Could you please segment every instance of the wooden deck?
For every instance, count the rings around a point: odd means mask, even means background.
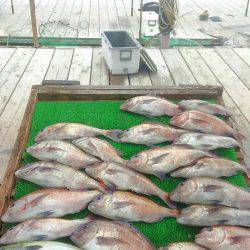
[[[50,80],[80,80],[82,85],[115,85],[119,84],[126,85],[156,86],[183,85],[216,85],[224,87],[223,99],[227,107],[231,112],[237,128],[244,132],[248,138],[244,143],[245,160],[250,164],[250,101],[250,49],[245,48],[229,49],[225,48],[215,49],[171,49],[167,50],[149,49],[148,52],[158,66],[158,73],[150,73],[142,69],[139,74],[134,75],[116,76],[111,76],[102,57],[101,48],[40,49],[28,48],[0,48],[0,158],[0,184],[11,153],[27,102],[30,92],[31,86],[39,84],[45,79]]]
[[[131,5],[131,0],[57,0],[53,1],[49,0],[36,0],[36,9],[38,25],[43,31],[43,24],[50,22],[47,26],[42,35],[58,37],[78,37],[82,38],[87,37],[94,38],[98,38],[103,30],[128,30],[134,37],[138,37],[139,23],[139,4],[140,0],[134,0],[134,5],[135,13],[133,17],[130,15]],[[229,31],[237,29],[242,31],[248,27],[249,33],[250,17],[245,17],[244,14],[246,6],[246,0],[179,0],[180,6],[180,13],[175,32],[175,37],[180,38],[200,38],[211,38],[210,34],[231,36],[235,37],[235,34]],[[15,14],[11,15],[10,0],[0,0],[0,36],[24,37],[28,37],[32,36],[29,10],[29,0],[14,0]],[[208,10],[211,16],[219,16],[224,20],[221,22],[203,21],[199,21],[198,17],[204,10]],[[68,24],[75,29],[66,26],[58,21]],[[229,33],[220,33],[221,30],[228,30]]]

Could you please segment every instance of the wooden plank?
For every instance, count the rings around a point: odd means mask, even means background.
[[[232,49],[228,48],[217,48],[216,51],[221,57],[224,61],[238,77],[248,88],[249,90],[250,88],[250,68],[241,58],[241,57],[236,54]]]
[[[19,80],[20,79],[35,51],[34,49],[30,48],[21,48],[16,51],[16,52],[11,58],[3,70],[0,74],[0,115],[1,115],[6,105],[17,85]]]
[[[50,17],[48,21],[50,22],[54,22],[55,24],[53,28],[51,26],[50,29],[50,36],[53,37],[57,37],[61,36],[61,32],[60,28],[58,31],[57,29],[59,26],[58,22],[60,21],[63,11],[66,6],[67,0],[61,0],[57,2],[59,3],[58,4]]]
[[[129,85],[129,81],[128,76],[127,74],[121,75],[115,75],[109,74],[109,77],[110,85],[127,85],[125,86]]]
[[[0,146],[0,184],[2,181],[3,176],[16,138],[17,130],[20,126],[21,121],[29,96],[30,90],[32,85],[39,83],[43,80],[52,57],[53,53],[53,49],[37,49],[20,81],[5,108],[4,111],[0,117],[0,135],[1,139]]]
[[[78,37],[81,38],[88,37],[89,32],[89,28],[90,12],[90,1],[92,0],[83,0],[83,3],[80,17],[79,24],[79,32]]]
[[[234,48],[233,50],[249,65],[250,67],[250,48]]]
[[[91,79],[90,84],[93,85],[109,85],[109,73],[108,68],[103,57],[101,48],[94,48],[93,51],[92,69],[91,74]]]
[[[9,203],[14,185],[15,181],[15,176],[14,174],[16,170],[19,165],[28,139],[32,116],[34,111],[37,98],[36,90],[32,90],[30,96],[26,110],[24,116],[23,116],[21,125],[18,131],[18,135],[15,144],[12,156],[8,165],[8,169],[5,174],[3,181],[3,183],[0,187],[0,217],[7,206]]]
[[[161,52],[167,65],[169,69],[175,85],[197,85],[197,82],[189,68],[178,50],[168,49],[163,49],[165,50],[161,50]]]
[[[109,21],[108,10],[108,6],[106,0],[103,0],[99,1],[99,10],[100,26],[100,36],[102,32],[105,31],[109,30]]]
[[[131,86],[151,86],[152,84],[148,70],[145,68],[141,68],[143,69],[140,69],[138,74],[130,74],[129,77],[129,81]]]
[[[14,48],[0,48],[0,73],[10,59],[15,52],[17,50]]]
[[[221,86],[219,82],[212,72],[206,64],[203,59],[197,51],[198,50],[194,49],[182,48],[183,49],[179,49],[179,50],[192,73],[197,81],[199,85],[206,86],[212,85]]]
[[[170,86],[174,85],[174,83],[171,77],[169,70],[161,53],[159,49],[146,49],[147,52],[156,65],[157,67],[157,72],[150,72],[150,76],[153,86],[159,86],[163,85]]]
[[[79,22],[82,6],[82,1],[84,0],[75,0],[73,5],[71,14],[69,22],[71,27],[78,29],[79,27]],[[66,31],[65,37],[75,37],[75,32],[72,32],[71,29],[68,28]],[[78,35],[77,36],[78,38]]]
[[[38,85],[33,87],[38,90],[38,96],[39,100],[45,101],[52,100],[50,101],[59,100],[112,100],[116,99],[121,100],[133,97],[139,95],[144,95],[150,93],[172,99],[177,99],[204,98],[216,98],[221,97],[223,91],[222,87],[214,86],[187,86],[183,87],[179,86],[170,86],[166,87],[158,86],[107,86],[69,86],[42,86]]]
[[[65,80],[68,78],[68,74],[70,67],[74,49],[56,49],[54,54],[52,60],[45,78],[47,80]]]
[[[131,28],[129,20],[127,16],[127,14],[125,8],[124,8],[122,0],[118,0],[120,1],[114,1],[116,6],[117,13],[117,17],[120,25],[120,29],[122,30],[126,30],[127,32],[133,36],[132,28]]]
[[[99,37],[100,31],[100,27],[99,10],[99,1],[97,0],[91,0],[90,16],[89,23],[89,37],[94,38],[95,38]]]
[[[131,16],[131,0],[122,0],[123,4],[124,5],[127,17],[128,17],[132,32],[132,33],[135,38],[138,38],[139,27],[139,23],[138,19],[136,15]]]
[[[120,26],[117,15],[117,11],[116,9],[114,0],[106,0],[108,8],[109,24],[110,31],[111,30],[120,30]]]
[[[27,13],[26,16],[21,17],[19,21],[18,22],[18,26],[20,27],[17,32],[13,35],[16,36],[31,36],[32,32],[32,26],[31,21],[30,14]],[[37,2],[36,11],[36,17],[38,29],[39,31],[39,27],[42,22],[43,18],[43,16],[48,15],[49,12],[48,11],[44,11],[44,9],[48,9],[50,5],[55,4],[50,1],[46,0],[40,0],[40,4],[38,3]],[[23,21],[24,19],[24,23]],[[20,26],[19,25],[20,22]],[[26,17],[28,18],[25,18]]]
[[[91,48],[83,48],[79,49],[75,49],[72,62],[70,69],[68,80],[79,80],[82,86],[83,85],[89,85],[90,83],[91,69],[92,57],[93,49]]]
[[[221,83],[230,96],[244,115],[249,122],[250,120],[250,112],[249,108],[248,101],[250,97],[250,92],[249,90],[244,84],[215,51],[214,49],[198,49],[198,51],[209,67]]]

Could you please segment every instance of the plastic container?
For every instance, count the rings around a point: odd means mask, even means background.
[[[129,74],[138,73],[140,61],[140,44],[135,40],[125,31],[106,31],[102,33],[102,48],[104,57],[111,74]]]

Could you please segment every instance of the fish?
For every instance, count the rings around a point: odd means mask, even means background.
[[[145,197],[134,194],[129,192],[121,191],[116,191],[111,194],[100,195],[93,200],[88,206],[88,210],[98,215],[105,217],[109,219],[130,222],[136,222],[141,221],[149,223],[154,223],[162,220],[167,217],[178,217],[178,210],[166,208],[161,206]]]
[[[115,139],[117,135],[117,132],[119,135],[120,131],[121,130],[106,130],[97,128],[82,124],[78,123],[56,123],[58,124],[51,125],[43,129],[39,132],[35,138],[36,143],[37,142],[55,140],[73,140],[84,137],[95,137],[101,135],[105,136],[111,139]]]
[[[220,148],[224,148],[241,147],[240,143],[234,139],[230,137],[214,135],[210,134],[196,133],[184,133],[174,140],[173,145],[183,145],[190,146],[203,150],[207,151],[214,150]]]
[[[174,126],[180,127],[180,128],[192,131],[223,136],[227,136],[232,137],[239,141],[246,139],[246,137],[242,134],[228,125],[226,122],[215,116],[205,113],[198,111],[193,110],[189,111],[186,111],[180,114],[175,116],[170,120],[170,124]]]
[[[129,225],[121,222],[97,219],[90,222],[78,228],[70,238],[74,244],[82,249],[89,250],[103,249],[114,250],[118,249],[121,250],[156,250],[152,244],[143,234]]]
[[[67,165],[77,169],[83,168],[87,166],[95,163],[100,162],[100,160],[93,156],[91,156],[87,154],[69,142],[60,140],[53,140],[51,141],[44,141],[37,143],[30,147],[26,150],[29,154],[38,159],[44,161],[53,161]]]
[[[196,162],[199,158],[207,156],[210,158],[211,154],[207,152],[189,147],[183,146],[167,146],[163,147],[154,148],[147,150],[143,151],[129,159],[126,166],[135,170],[142,173],[151,174],[163,179],[166,173],[169,173],[176,169],[180,167],[187,166],[191,164]]]
[[[179,107],[184,110],[195,110],[199,111],[213,115],[217,115],[230,116],[230,114],[228,110],[223,106],[222,105],[214,104],[206,101],[193,99],[191,100],[183,100],[178,103]]]
[[[250,209],[250,192],[237,186],[235,186],[225,181],[216,178],[204,177],[196,177],[187,180],[184,182],[179,184],[175,190],[170,193],[170,199],[174,201],[183,203],[188,204],[216,205],[221,205],[243,209]]]
[[[179,106],[165,99],[160,98],[154,96],[147,95],[143,96],[139,96],[129,99],[123,104],[121,105],[120,109],[124,111],[128,111],[134,113],[139,114],[150,117],[155,117],[167,115],[168,116],[173,116],[182,112],[182,111],[179,107]]]
[[[4,246],[0,247],[0,250],[79,250],[81,249],[77,247],[72,245],[59,242],[51,241],[34,241],[32,242],[22,243]]]
[[[84,137],[72,141],[73,144],[81,149],[85,152],[98,158],[106,162],[116,162],[118,163],[125,164],[126,161],[120,157],[118,150],[116,149],[106,141],[102,140],[98,138],[88,137]]]
[[[224,225],[244,226],[249,227],[250,225],[250,210],[243,210],[236,208],[228,207],[224,206],[210,205],[193,205],[186,208],[182,209],[180,214],[177,219],[178,224],[197,226],[203,226]]]
[[[58,218],[51,218],[33,219],[22,222],[10,229],[0,238],[0,244],[10,244],[27,242],[31,241],[43,241],[54,240],[60,238],[69,236],[73,234],[78,228],[80,226],[94,219],[91,217],[87,217],[83,219],[69,220]]]
[[[88,191],[71,191],[64,189],[42,189],[28,194],[15,201],[7,210],[2,216],[1,219],[4,222],[11,223],[20,222],[31,219],[49,217],[61,217],[67,214],[73,214],[79,212],[87,207],[88,203],[102,193],[96,190]]]
[[[246,228],[233,226],[212,226],[214,227],[205,228],[200,231],[200,233],[195,236],[195,240],[196,244],[200,245],[212,250],[249,250],[250,242],[250,230]]]
[[[156,186],[152,181],[143,175],[131,169],[119,164],[110,162],[105,162],[85,169],[85,172],[91,177],[104,183],[104,185],[113,190],[120,190],[124,191],[129,190],[134,192],[143,194],[148,195],[153,195],[157,196],[165,202],[168,206],[173,207],[173,205],[169,198],[169,194]]]
[[[172,243],[170,244],[166,247],[162,247],[157,250],[204,250],[206,249],[202,247],[190,242],[180,242],[178,243]]]
[[[81,190],[96,189],[102,192],[106,191],[102,184],[99,183],[93,179],[89,177],[86,173],[79,170],[73,168],[69,166],[54,162],[38,161],[26,165],[18,169],[15,173],[16,176],[46,188],[66,188],[72,190]]]
[[[179,136],[187,131],[184,130],[173,128],[169,126],[151,122],[144,122],[144,123],[134,126],[120,133],[118,137],[120,142],[124,142],[129,143],[146,145],[151,146],[155,144],[158,144],[163,142],[172,141],[179,137]]]
[[[245,166],[233,161],[228,160],[223,158],[218,158],[204,157],[202,158],[201,158],[193,165],[177,169],[170,174],[172,178],[173,177],[189,178],[196,177],[224,177],[222,176],[229,177],[235,175],[240,171],[241,171],[249,175],[249,171],[248,170]]]

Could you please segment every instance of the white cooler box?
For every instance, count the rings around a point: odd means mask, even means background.
[[[126,31],[106,31],[102,33],[102,48],[104,57],[111,74],[129,74],[138,73],[140,61],[140,44],[129,35]]]

